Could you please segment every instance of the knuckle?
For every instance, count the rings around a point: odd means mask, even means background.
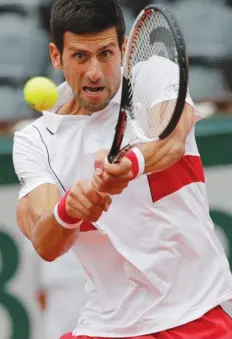
[[[89,213],[90,213],[94,212],[95,206],[92,202],[90,202],[88,208]]]
[[[102,176],[102,184],[108,184],[112,179],[112,175],[108,173],[104,172]]]
[[[67,203],[71,201],[70,200],[77,198],[76,197],[75,187],[74,187],[70,189],[68,194],[67,197],[66,201]]]
[[[87,199],[86,198],[84,204],[85,202],[85,208],[87,211],[91,211],[92,207],[92,202]]]
[[[81,180],[83,181],[79,181],[77,185],[79,189],[80,189],[83,194],[85,194],[90,190],[91,186],[87,180]]]
[[[87,196],[91,196],[93,190],[91,186],[90,185],[85,187],[84,186],[83,193]]]
[[[73,210],[70,205],[67,204],[66,206],[66,210],[69,215],[71,216],[73,211]]]
[[[95,184],[93,184],[95,189],[99,191],[103,185],[103,182],[100,178],[93,183]]]

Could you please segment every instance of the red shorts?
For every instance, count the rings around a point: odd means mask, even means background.
[[[218,306],[208,312],[201,318],[180,326],[154,334],[141,336],[132,337],[129,339],[232,339],[232,318],[219,306]],[[93,337],[84,336],[75,337],[74,338],[70,332],[59,339],[92,339]],[[94,337],[96,339],[100,339],[100,337]],[[109,339],[114,339],[112,338],[106,338]]]

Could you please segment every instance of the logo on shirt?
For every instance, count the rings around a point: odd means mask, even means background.
[[[21,188],[22,189],[25,185],[25,179],[21,177],[19,180],[19,181]]]
[[[179,89],[179,84],[172,84],[168,86],[165,91],[168,93],[177,93]]]

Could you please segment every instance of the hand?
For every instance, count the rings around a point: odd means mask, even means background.
[[[68,194],[66,201],[66,209],[68,214],[73,218],[77,218],[91,222],[96,222],[102,215],[103,211],[107,212],[112,201],[110,196],[107,194],[103,194],[95,190],[92,185],[90,181],[86,180],[80,180],[75,186],[71,188]]]
[[[92,185],[97,191],[107,193],[112,195],[119,194],[128,186],[129,182],[133,179],[132,168],[132,164],[130,160],[125,157],[121,158],[119,163],[113,164],[108,163],[107,158],[107,151],[99,151],[96,156],[94,165],[95,169],[95,174],[92,180]]]

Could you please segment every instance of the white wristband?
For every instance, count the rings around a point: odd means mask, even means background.
[[[135,147],[134,147],[124,156],[126,157],[130,160],[132,164],[132,168],[133,178],[134,179],[140,176],[144,173],[145,166],[145,162],[144,157],[142,153],[139,148]]]
[[[132,150],[135,154],[137,158],[139,166],[139,168],[138,173],[136,177],[137,177],[141,176],[144,172],[145,166],[145,160],[143,155],[140,149],[136,147],[133,147]]]
[[[63,227],[67,229],[72,229],[79,228],[81,225],[83,221],[82,220],[77,223],[73,224],[69,224],[65,222],[59,217],[58,210],[58,204],[59,204],[58,202],[54,208],[54,212],[53,210],[54,216],[55,218],[58,223]]]

